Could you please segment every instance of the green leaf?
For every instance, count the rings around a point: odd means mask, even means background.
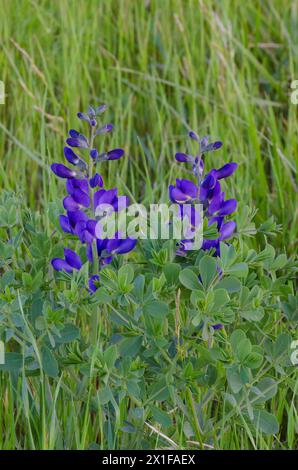
[[[250,353],[251,353],[252,347],[250,340],[248,338],[244,338],[237,344],[236,349],[236,356],[238,360],[239,360],[242,364]]]
[[[197,306],[199,302],[201,302],[205,300],[205,295],[204,291],[198,290],[193,290],[191,293],[190,300],[192,304],[192,305]]]
[[[159,409],[153,405],[150,405],[150,410],[155,421],[156,421],[164,427],[168,427],[172,425],[172,421],[169,415],[165,412]]]
[[[218,282],[215,287],[215,289],[217,289],[221,288],[225,289],[230,293],[237,292],[241,289],[241,285],[240,281],[236,278],[231,276],[227,277],[225,277]]]
[[[261,307],[259,307],[254,309],[241,311],[240,312],[241,317],[249,321],[261,321],[264,316],[264,309]]]
[[[136,380],[130,379],[132,380],[128,380],[126,384],[128,393],[131,397],[138,399],[139,399],[140,395],[140,388],[137,383]]]
[[[282,359],[280,358],[288,354],[289,350],[292,339],[290,334],[285,333],[281,333],[278,337],[275,344],[274,349],[274,358],[277,360]]]
[[[134,281],[134,286],[132,292],[132,293],[140,302],[143,300],[145,283],[145,276],[141,274],[137,276]]]
[[[284,254],[280,254],[274,261],[272,264],[271,269],[275,271],[281,269],[286,265],[287,261],[287,256]]]
[[[277,434],[279,430],[279,425],[277,420],[275,416],[265,410],[261,410],[255,409],[254,411],[254,415],[253,422],[256,428],[260,430],[264,433],[270,435]]]
[[[228,383],[233,393],[238,393],[242,389],[243,385],[240,374],[239,369],[237,365],[232,365],[227,368],[227,377]]]
[[[22,283],[26,289],[30,289],[32,285],[32,278],[30,274],[26,272],[23,272],[22,275]]]
[[[92,301],[102,304],[109,304],[112,298],[108,293],[105,287],[99,287],[96,291],[92,296]]]
[[[99,390],[97,394],[98,398],[100,404],[103,405],[107,404],[113,397],[112,393],[109,387],[110,386],[105,386],[103,389]]]
[[[277,384],[277,383],[273,378],[269,377],[266,377],[263,379],[259,381],[256,386],[252,387],[251,392],[251,396],[250,398],[254,405],[262,404],[264,403],[276,395],[278,389]]]
[[[134,336],[132,337],[128,337],[121,341],[118,346],[119,347],[119,351],[122,356],[137,356],[142,344],[143,338],[142,336]]]
[[[179,278],[179,274],[181,270],[181,266],[177,263],[168,263],[164,266],[163,271],[165,276],[168,284],[172,285],[176,284]]]
[[[225,273],[229,274],[238,278],[244,278],[247,276],[248,272],[248,267],[247,263],[241,262],[239,263],[233,264],[232,266],[225,270]]]
[[[214,365],[210,364],[208,364],[205,371],[204,378],[203,376],[204,383],[210,387],[216,382],[217,374],[217,369]]]
[[[51,377],[57,377],[59,372],[58,364],[50,349],[46,346],[42,347],[41,357],[42,361],[43,372]]]
[[[184,286],[188,289],[193,290],[201,289],[200,288],[198,277],[190,268],[186,268],[181,271],[179,275],[179,279],[183,286]]]
[[[216,274],[216,261],[213,257],[206,255],[200,260],[199,265],[199,270],[202,281],[202,283],[205,289],[207,289],[210,285]]]
[[[109,347],[104,351],[103,356],[104,361],[108,368],[108,369],[112,369],[113,368],[118,356],[118,350],[116,345],[113,345]]]
[[[263,361],[263,356],[260,354],[256,352],[251,352],[247,357],[244,362],[244,363],[248,368],[252,369],[256,369],[260,367]]]
[[[169,308],[167,303],[161,301],[155,300],[154,300],[147,302],[144,306],[144,313],[145,315],[149,315],[157,319],[162,320],[165,318],[169,311]]]
[[[132,265],[130,264],[125,264],[119,269],[118,274],[118,282],[120,287],[128,285],[133,282],[134,276],[134,270]]]
[[[237,348],[239,343],[246,338],[246,335],[244,331],[240,329],[235,329],[237,330],[234,330],[230,337],[230,342],[234,353],[238,352],[237,351]]]
[[[21,369],[23,364],[23,355],[19,353],[11,352],[6,352],[4,358],[5,362],[4,364],[0,364],[0,370],[5,371],[13,372],[17,371]]]
[[[55,342],[58,343],[67,343],[75,340],[79,338],[80,336],[80,329],[74,325],[72,324],[66,324],[62,330],[60,332],[60,336],[55,336]]]
[[[220,259],[220,263],[222,268],[224,272],[234,263],[237,257],[236,251],[233,245],[230,245],[230,246],[223,242],[221,242],[220,245],[220,252],[221,254]]]
[[[213,309],[217,310],[221,308],[226,305],[229,301],[230,299],[226,290],[221,288],[214,290]]]
[[[157,378],[156,380],[149,388],[148,392],[148,396],[150,399],[150,401],[163,401],[169,398],[170,394],[168,386],[164,377],[159,380]]]

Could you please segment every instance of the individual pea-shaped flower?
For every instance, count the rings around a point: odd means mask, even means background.
[[[102,128],[97,129],[96,134],[96,135],[105,134],[106,134],[112,131],[114,127],[113,124],[107,124],[101,127]]]
[[[85,207],[88,208],[90,204],[89,188],[88,179],[69,179],[66,184],[66,188],[69,195],[63,201],[64,208],[68,211],[75,211]]]
[[[66,139],[66,143],[71,147],[84,148],[88,148],[89,146],[88,139],[82,134],[75,130],[71,129],[69,132],[70,137]]]
[[[107,160],[117,160],[121,158],[124,154],[124,150],[120,148],[117,148],[107,152]]]
[[[103,187],[104,183],[103,182],[102,176],[100,174],[96,173],[91,179],[90,177],[89,183],[91,188],[96,188],[97,186],[99,187]]]
[[[169,188],[169,195],[172,202],[181,203],[195,199],[198,197],[198,192],[199,192],[198,188],[195,183],[189,180],[184,179],[180,180],[181,179],[176,179],[176,186],[171,185]]]
[[[223,145],[221,141],[209,142],[209,137],[205,136],[200,140],[199,136],[193,131],[189,131],[189,137],[199,143],[199,147],[200,151],[201,154],[205,153],[219,149]]]
[[[78,237],[82,243],[86,243],[88,244],[92,243],[95,238],[95,232],[96,224],[97,224],[96,220],[88,219],[90,220],[83,221],[79,221],[76,225],[74,231],[74,232]]]
[[[223,167],[217,170],[216,169],[214,175],[217,180],[231,176],[236,170],[238,166],[237,163],[233,162],[225,164]]]
[[[123,239],[119,238],[110,239],[107,241],[106,250],[113,255],[116,254],[124,254],[129,252],[133,250],[137,242],[137,240],[128,237],[128,238]]]
[[[118,188],[108,189],[110,190],[101,189],[94,193],[94,206],[95,214],[99,216],[101,208],[103,212],[109,212],[108,208],[113,212],[118,212],[128,206],[129,202],[129,198],[126,196],[117,196],[118,192]]]
[[[111,255],[107,250],[106,248],[108,240],[109,239],[98,239],[97,237],[96,242],[96,253],[98,257],[99,261],[99,264],[101,267],[112,262],[113,259]],[[94,260],[94,254],[92,248],[93,247],[89,244],[86,249],[86,253],[88,260],[92,263]]]
[[[81,175],[81,172],[78,171],[74,169],[70,169],[64,165],[63,164],[59,164],[55,163],[51,165],[51,169],[58,177],[67,179],[71,179],[82,176]]]
[[[80,257],[75,252],[70,249],[66,248],[64,248],[64,255],[65,259],[58,258],[54,258],[51,262],[52,265],[55,270],[60,271],[64,271],[68,273],[72,273],[74,269],[79,270],[82,266],[82,262]]]
[[[212,325],[212,328],[215,330],[219,330],[224,328],[223,324],[219,323],[217,324]]]
[[[99,286],[100,276],[95,274],[96,275],[93,275],[89,278],[88,283],[89,290],[91,294],[95,292],[98,288]]]
[[[193,163],[195,162],[195,158],[192,156],[184,153],[178,152],[175,154],[175,158],[178,162],[183,163]]]
[[[73,234],[75,233],[74,231],[77,223],[83,221],[87,221],[88,217],[86,213],[80,210],[76,210],[78,211],[67,211],[67,215],[60,215],[59,219],[61,227],[64,232]]]

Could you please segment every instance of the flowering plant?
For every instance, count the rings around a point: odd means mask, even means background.
[[[176,179],[176,186],[171,185],[169,188],[169,194],[171,201],[180,205],[181,209],[183,204],[190,204],[199,203],[203,205],[204,215],[208,220],[208,225],[216,224],[217,229],[219,234],[217,238],[211,240],[206,238],[203,242],[202,249],[207,250],[212,248],[215,250],[215,254],[220,255],[220,242],[229,238],[233,233],[236,227],[236,223],[232,221],[225,222],[225,217],[231,214],[235,211],[238,202],[234,199],[224,200],[225,195],[221,188],[220,180],[233,174],[237,168],[237,163],[228,163],[219,169],[213,169],[204,176],[204,157],[206,153],[219,149],[223,143],[219,141],[210,144],[207,136],[200,140],[197,134],[192,130],[188,135],[197,142],[199,146],[199,151],[196,157],[183,153],[176,153],[175,157],[178,162],[191,164],[193,173],[197,179],[197,183],[186,179]],[[182,255],[187,251],[192,249],[192,243],[182,239],[178,253]],[[191,225],[195,225],[195,207],[191,207],[190,218]],[[196,223],[202,223],[198,219]]]
[[[202,449],[205,445],[220,449],[222,432],[229,433],[231,425],[240,429],[247,428],[252,442],[267,438],[269,446],[277,435],[276,444],[282,442],[284,433],[283,417],[276,399],[279,384],[284,380],[288,385],[288,393],[295,388],[295,367],[291,359],[291,345],[297,330],[297,296],[294,283],[297,267],[295,260],[277,253],[267,239],[279,229],[271,218],[256,228],[253,221],[253,212],[241,205],[231,220],[237,204],[235,199],[225,199],[221,186],[222,179],[233,174],[237,166],[232,162],[204,174],[205,155],[221,147],[221,143],[200,139],[192,132],[189,136],[199,144],[198,154],[194,157],[185,153],[176,153],[176,160],[190,165],[195,180],[179,179],[169,189],[170,198],[181,210],[188,205],[191,226],[202,222],[196,218],[196,202],[203,206],[204,237],[202,249],[194,250],[192,239],[180,241],[177,249],[176,240],[145,240],[136,247],[134,263],[119,264],[113,257],[135,249],[136,239],[124,238],[117,232],[110,238],[101,237],[97,208],[104,202],[117,213],[128,205],[128,199],[119,196],[116,188],[106,189],[96,167],[103,162],[122,158],[123,149],[98,150],[96,138],[113,130],[111,123],[99,127],[98,120],[105,107],[98,107],[78,116],[89,125],[89,137],[71,129],[63,155],[71,166],[58,163],[52,165],[53,172],[66,181],[67,196],[62,200],[66,212],[58,217],[67,241],[63,257],[59,256],[60,244],[57,236],[49,236],[38,214],[30,212],[20,197],[4,191],[0,198],[1,230],[0,337],[5,343],[5,364],[0,364],[0,371],[10,373],[26,407],[16,409],[18,424],[24,435],[39,434],[39,428],[60,430],[52,433],[52,446],[75,447],[64,411],[75,408],[75,413],[89,427],[92,440],[84,436],[82,447],[97,446],[101,448],[145,448],[149,441],[156,446],[146,429],[161,427],[160,438],[168,437],[165,443],[181,442],[187,448],[192,441]],[[60,204],[48,204],[48,223],[55,226]],[[51,263],[56,276],[65,282],[53,282]],[[53,416],[53,401],[60,403]],[[26,447],[26,438],[17,445]],[[251,241],[247,236],[259,235]],[[231,238],[237,227],[237,237]],[[91,295],[85,295],[87,285]],[[261,250],[254,247],[265,244]]]
[[[69,136],[66,141],[67,146],[64,147],[64,155],[66,159],[75,168],[70,168],[62,164],[54,163],[51,167],[52,171],[60,178],[66,179],[66,189],[68,194],[63,200],[63,205],[66,211],[66,215],[60,215],[60,224],[63,231],[76,236],[86,247],[86,255],[91,265],[90,269],[91,273],[88,284],[90,292],[96,292],[99,280],[99,272],[103,266],[111,262],[113,255],[127,253],[135,247],[136,240],[130,238],[122,239],[117,232],[112,239],[101,239],[96,229],[97,223],[95,217],[98,207],[102,204],[108,204],[116,212],[124,208],[129,202],[127,197],[118,198],[118,188],[108,189],[102,189],[104,185],[102,176],[95,171],[97,165],[105,161],[120,159],[124,154],[124,149],[118,148],[108,151],[99,152],[95,145],[95,138],[109,133],[114,129],[112,124],[98,125],[99,118],[106,109],[106,105],[102,105],[95,108],[89,106],[88,113],[78,113],[78,118],[88,123],[89,127],[89,137],[73,129],[69,130]],[[58,258],[52,259],[52,265],[55,270],[70,273],[82,267],[82,261],[79,255],[69,248],[64,248],[64,259]],[[74,152],[72,147],[89,154],[89,161]]]

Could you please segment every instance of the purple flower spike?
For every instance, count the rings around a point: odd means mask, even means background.
[[[61,228],[65,233],[77,237],[81,243],[86,245],[86,255],[89,262],[97,264],[97,269],[101,270],[105,265],[112,262],[114,253],[121,254],[127,253],[134,248],[136,241],[128,238],[119,240],[115,233],[113,239],[100,239],[102,231],[97,235],[96,228],[100,225],[100,218],[108,213],[117,212],[128,206],[130,200],[125,196],[118,197],[118,188],[107,190],[102,188],[104,184],[101,174],[93,172],[96,163],[103,162],[107,160],[119,160],[124,154],[124,150],[120,148],[113,149],[108,152],[104,150],[101,154],[91,144],[94,136],[107,134],[113,130],[113,124],[98,125],[98,116],[106,110],[106,104],[95,107],[89,106],[87,113],[77,113],[78,118],[88,123],[91,137],[90,142],[86,136],[74,129],[70,130],[66,142],[68,146],[64,146],[64,156],[69,163],[78,167],[73,170],[62,164],[55,163],[51,167],[52,171],[58,176],[66,179],[67,196],[63,200],[63,205],[67,212],[66,216],[62,214],[59,218]],[[70,273],[81,268],[82,262],[79,256],[69,248],[64,249],[64,258],[56,258],[51,261],[54,270]],[[91,294],[98,288],[99,275],[89,276],[88,287]],[[86,160],[75,152],[71,147],[82,149],[87,149],[91,158]],[[96,253],[94,253],[93,246],[96,241]],[[99,220],[93,220],[94,212]],[[94,203],[90,208],[92,199]],[[109,250],[106,249],[109,242]]]
[[[89,181],[91,188],[94,188],[98,186],[101,187],[103,187],[104,183],[103,182],[102,176],[100,174],[96,173]]]
[[[109,133],[110,132],[113,130],[114,126],[111,124],[107,124],[103,126],[96,131],[96,135]]]
[[[235,221],[229,221],[225,223],[225,216],[232,214],[236,210],[237,204],[236,199],[224,200],[225,194],[221,189],[220,179],[225,178],[233,174],[237,168],[237,164],[233,162],[225,165],[217,170],[213,169],[204,176],[204,162],[202,158],[205,153],[219,149],[222,145],[221,141],[210,142],[209,137],[205,136],[200,141],[198,135],[191,130],[188,135],[199,143],[199,154],[194,158],[184,153],[177,153],[175,157],[177,161],[182,162],[192,161],[192,170],[198,184],[188,180],[176,180],[176,186],[169,186],[169,196],[172,201],[180,205],[180,213],[185,208],[190,210],[188,217],[190,221],[190,228],[188,234],[191,236],[186,240],[182,240],[176,245],[180,247],[175,253],[182,256],[187,256],[187,251],[193,249],[192,231],[201,221],[196,221],[195,217],[194,204],[199,201],[202,205],[203,213],[207,220],[209,226],[215,223],[218,231],[218,238],[213,240],[207,239],[203,239],[202,250],[212,250],[214,256],[220,256],[220,241],[230,238],[235,230],[236,226]],[[215,329],[220,329],[220,324],[214,326]]]
[[[238,166],[237,163],[231,162],[233,163],[228,163],[226,164],[215,172],[215,176],[218,180],[219,179],[225,178],[232,175],[236,170]]]
[[[100,280],[100,279],[99,275],[93,275],[89,278],[88,285],[89,289],[91,293],[95,293],[98,288],[98,284]]]
[[[121,158],[124,154],[124,150],[119,148],[117,148],[112,150],[107,153],[107,160],[116,160]]]
[[[75,171],[70,169],[64,165],[62,164],[57,164],[55,163],[51,165],[51,169],[58,177],[63,178],[70,178],[68,179],[74,178],[77,176],[79,176],[78,172]]]

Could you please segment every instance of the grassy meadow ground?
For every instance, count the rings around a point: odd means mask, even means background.
[[[49,236],[53,230],[48,213],[49,202],[61,197],[61,184],[49,173],[49,164],[63,161],[63,145],[68,129],[77,127],[76,111],[85,111],[90,103],[108,103],[108,120],[115,124],[110,147],[123,147],[127,155],[115,166],[113,161],[105,167],[103,175],[107,186],[116,185],[133,199],[142,203],[168,201],[168,184],[184,173],[173,158],[176,151],[186,151],[187,130],[193,129],[201,135],[208,134],[224,143],[222,150],[209,156],[208,168],[234,160],[240,165],[229,185],[229,195],[240,201],[237,217],[243,217],[245,204],[257,210],[254,221],[258,224],[272,216],[283,229],[271,241],[277,252],[284,250],[291,256],[297,248],[297,178],[298,130],[297,107],[290,102],[290,82],[298,77],[298,1],[223,1],[186,0],[58,0],[0,0],[0,78],[6,85],[6,103],[0,106],[0,190],[17,190],[29,208],[40,213],[40,224]],[[8,382],[9,376],[2,374],[0,380],[1,401],[0,422],[5,433],[0,436],[0,448],[87,448],[98,440],[98,429],[102,430],[102,416],[90,419],[88,406],[65,400],[67,389],[76,391],[75,378],[61,376],[58,380],[43,384],[42,401],[44,408],[41,417],[22,406],[22,391],[12,399],[13,391]],[[215,448],[228,449],[261,448],[296,448],[295,423],[297,419],[292,391],[284,381],[269,406],[286,421],[277,437],[252,436],[250,430],[238,419],[232,420],[228,431],[217,434]],[[186,441],[182,432],[183,416],[177,413],[177,429],[163,439],[156,424],[139,429],[137,435],[120,434],[99,444],[102,448],[139,448],[145,441],[150,448],[171,447],[173,441],[181,448],[197,445]],[[31,394],[40,394],[38,384],[31,383]],[[119,408],[120,421],[125,420],[126,407]],[[258,245],[258,239],[250,238],[249,243],[255,249]],[[46,402],[49,396],[53,398],[51,408],[47,408]],[[40,428],[39,439],[33,438]]]

